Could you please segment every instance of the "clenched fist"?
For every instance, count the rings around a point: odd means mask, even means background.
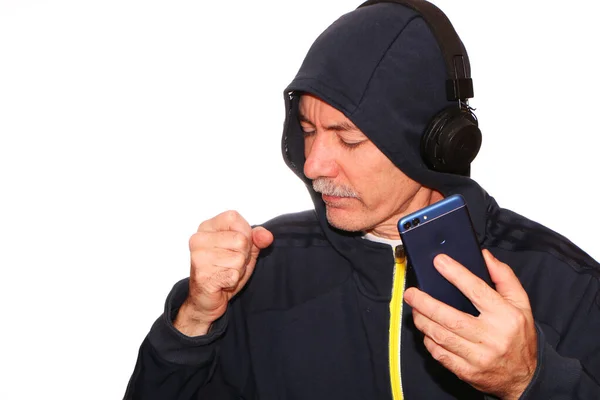
[[[239,292],[247,282],[253,272],[260,250],[269,246],[273,240],[273,235],[267,229],[260,227],[252,228],[242,216],[235,211],[226,211],[209,220],[203,222],[199,227],[197,232],[190,239],[189,244],[191,255],[191,267],[189,285],[189,294],[179,311],[174,323],[175,328],[187,336],[199,336],[207,333],[212,323],[225,313],[229,300]]]

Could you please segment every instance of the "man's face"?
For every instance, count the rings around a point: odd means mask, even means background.
[[[380,226],[395,227],[398,219],[412,209],[415,196],[422,186],[405,175],[342,113],[316,97],[307,94],[301,97],[299,107],[299,119],[304,132],[305,154],[304,175],[313,181],[313,188],[321,194],[326,205],[327,219],[332,226],[347,231],[370,231]]]

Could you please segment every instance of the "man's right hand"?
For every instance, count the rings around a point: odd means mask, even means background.
[[[273,240],[273,234],[262,227],[251,228],[247,221],[236,211],[226,211],[209,220],[203,222],[199,227],[197,232],[190,239],[189,244],[191,255],[191,267],[188,297],[180,308],[174,323],[175,328],[187,336],[199,336],[207,333],[212,323],[225,313],[229,300],[239,292],[245,285],[253,272],[260,250],[269,246]]]

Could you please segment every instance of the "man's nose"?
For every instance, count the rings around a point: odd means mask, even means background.
[[[337,176],[338,168],[333,138],[327,133],[316,133],[305,139],[305,152],[306,160],[304,164],[304,173],[307,178],[314,179],[321,177],[333,177]]]

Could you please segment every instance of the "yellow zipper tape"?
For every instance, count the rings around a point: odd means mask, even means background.
[[[392,296],[390,304],[390,319],[389,342],[389,365],[393,400],[403,400],[403,394],[401,378],[400,350],[401,340],[402,309],[403,307],[403,295],[405,286],[406,258],[403,246],[397,245],[394,252],[395,258],[395,264],[393,281]]]

